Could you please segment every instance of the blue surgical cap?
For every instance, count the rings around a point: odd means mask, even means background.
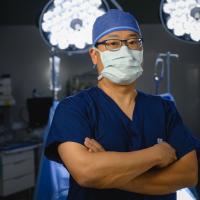
[[[92,30],[93,38],[93,45],[95,45],[98,40],[109,33],[114,32],[112,31],[126,30],[130,30],[135,32],[141,35],[141,31],[139,27],[138,23],[134,16],[129,13],[123,11],[118,9],[110,9],[108,12],[101,16],[97,18],[93,26],[93,32]]]

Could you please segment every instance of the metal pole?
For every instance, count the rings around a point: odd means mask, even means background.
[[[167,75],[167,92],[170,93],[171,93],[171,64],[170,60],[171,62],[171,57],[178,58],[179,58],[179,55],[177,54],[173,54],[169,52],[165,53],[160,53],[159,56],[161,57],[165,57],[166,59]]]
[[[166,55],[166,59],[167,73],[167,93],[170,93],[171,91],[171,70],[170,61],[170,57],[171,53],[169,52],[167,52]]]
[[[111,1],[116,8],[123,11],[123,9],[120,5],[116,0],[111,0]]]
[[[51,51],[50,51],[52,62],[51,61],[52,65],[51,67],[52,69],[51,75],[52,81],[52,92],[53,100],[57,100],[58,98],[58,91],[56,91],[56,76],[55,61],[55,57],[56,53],[55,48],[51,48]]]
[[[52,62],[52,87],[53,85],[52,91],[53,99],[56,100],[55,87],[55,64],[54,55],[51,56]]]

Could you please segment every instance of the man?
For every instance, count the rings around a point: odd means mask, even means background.
[[[92,61],[97,66],[98,74],[98,85],[61,101],[55,113],[48,138],[46,150],[46,155],[51,159],[64,164],[70,173],[70,188],[67,200],[105,200],[109,199],[120,200],[172,200],[176,199],[175,191],[181,188],[197,185],[197,172],[196,141],[184,125],[173,103],[156,96],[145,94],[135,89],[135,82],[142,73],[143,54],[142,35],[136,19],[128,13],[119,10],[113,9],[97,19],[93,27],[93,43],[94,47],[89,51]]]

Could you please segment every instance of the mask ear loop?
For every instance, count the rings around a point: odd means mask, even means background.
[[[99,82],[103,77],[102,73],[101,75],[100,73],[99,76],[98,75],[97,79]]]
[[[101,75],[100,73],[97,78],[98,81],[100,81],[103,77],[102,73]],[[100,52],[100,50],[99,50],[95,47],[91,47],[98,52]],[[93,69],[96,69],[97,67],[97,65],[95,64],[93,64]]]
[[[103,78],[102,74],[99,74],[97,78],[98,81],[102,79]],[[95,64],[93,64],[93,69],[96,69],[97,67],[97,65]]]

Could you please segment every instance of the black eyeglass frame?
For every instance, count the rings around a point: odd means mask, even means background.
[[[142,41],[140,41],[142,45],[144,40],[141,36],[140,38],[131,38],[124,40],[117,39],[115,38],[111,39],[111,38],[106,40],[100,41],[102,42],[98,42],[95,44],[95,48],[96,47],[100,45],[104,45],[105,46],[107,50],[113,51],[117,51],[118,50],[122,47],[123,43],[128,47],[130,46],[127,45],[127,41],[133,39],[138,39]],[[115,49],[112,50],[108,48],[107,49],[106,42],[110,40],[117,40],[121,42],[121,44],[120,48],[115,50]]]

